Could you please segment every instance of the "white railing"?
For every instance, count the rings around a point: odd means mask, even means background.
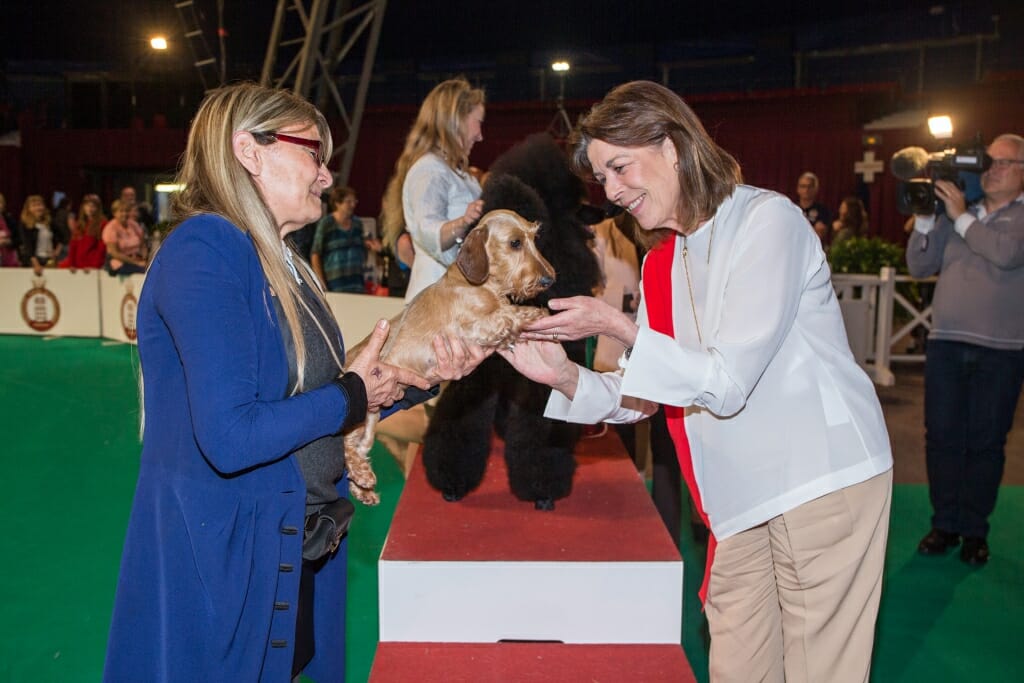
[[[915,282],[922,283],[934,283],[936,278],[917,279],[904,275],[897,275],[892,267],[883,267],[878,275],[856,274],[834,274],[832,280],[842,312],[851,348],[856,359],[876,383],[887,386],[894,384],[895,378],[891,370],[891,361],[904,361],[919,362],[924,360],[924,353],[906,352],[906,340],[919,324],[930,331],[932,308],[929,301],[920,308],[897,290],[897,283]],[[911,318],[894,331],[894,317],[899,313],[902,319],[904,311]]]
[[[146,276],[138,275],[112,277],[102,270],[76,271],[48,268],[38,275],[30,268],[0,268],[0,334],[33,335],[51,337],[67,336],[103,338],[135,344],[135,315],[138,299]],[[347,346],[352,347],[370,333],[380,318],[392,318],[400,313],[404,304],[401,298],[339,293],[327,293],[327,300],[337,319]]]

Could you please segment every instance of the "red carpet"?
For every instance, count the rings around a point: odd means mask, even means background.
[[[379,644],[369,683],[391,683],[413,681],[420,683],[506,683],[513,680],[519,683],[605,683],[688,683],[697,681],[679,645],[568,645],[544,643],[459,644],[427,643],[383,643]]]
[[[440,493],[428,485],[421,461],[417,459],[396,510],[381,560],[386,561],[491,561],[668,562],[680,560],[678,552],[660,520],[638,473],[615,435],[609,433],[602,437],[582,440],[577,450],[578,465],[571,495],[557,501],[555,511],[536,511],[531,503],[517,500],[509,490],[501,440],[495,440],[484,481],[460,502],[444,503]]]

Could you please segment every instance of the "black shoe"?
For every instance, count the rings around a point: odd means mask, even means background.
[[[984,565],[989,560],[989,549],[986,539],[982,537],[965,537],[963,540],[963,545],[960,552],[960,557],[962,561],[970,565],[977,566]]]
[[[960,542],[960,535],[932,528],[930,532],[921,540],[918,546],[918,553],[924,555],[939,555],[946,554],[949,549],[957,546]]]

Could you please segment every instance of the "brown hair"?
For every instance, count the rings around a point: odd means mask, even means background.
[[[329,207],[332,212],[336,207],[338,205],[344,202],[346,198],[350,196],[356,199],[357,195],[355,190],[348,186],[337,186],[332,189],[329,195]]]
[[[403,151],[396,163],[394,172],[388,183],[382,203],[382,240],[393,249],[398,237],[405,227],[402,193],[405,179],[411,166],[428,152],[436,152],[455,172],[468,170],[468,154],[462,143],[460,134],[463,123],[476,106],[485,105],[485,95],[482,89],[472,87],[464,77],[444,81],[436,86],[427,96],[421,106],[416,119],[408,134]]]
[[[868,215],[862,200],[855,196],[848,196],[841,201],[839,215],[837,219],[841,224],[843,228],[848,228],[852,230],[854,236],[863,236],[867,233],[868,223]],[[847,206],[847,212],[845,217],[841,217],[841,211],[843,206]]]
[[[573,148],[572,162],[574,169],[579,175],[590,176],[591,172],[587,149],[591,141],[598,140],[621,147],[641,147],[659,145],[666,138],[670,139],[678,155],[677,175],[680,189],[677,217],[683,229],[689,231],[711,216],[742,180],[741,170],[737,161],[711,139],[696,115],[676,93],[651,81],[634,81],[616,87],[581,120],[569,140]],[[646,249],[662,241],[669,229],[637,230],[637,241]]]
[[[100,200],[94,195],[85,195],[81,201],[78,216],[78,227],[80,234],[84,234],[92,236],[98,239],[101,238],[102,228],[106,220]],[[86,205],[93,205],[97,209],[90,220],[86,212]]]

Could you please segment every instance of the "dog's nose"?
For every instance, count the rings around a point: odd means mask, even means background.
[[[542,276],[539,281],[539,283],[545,290],[555,283],[555,278],[550,276]]]

